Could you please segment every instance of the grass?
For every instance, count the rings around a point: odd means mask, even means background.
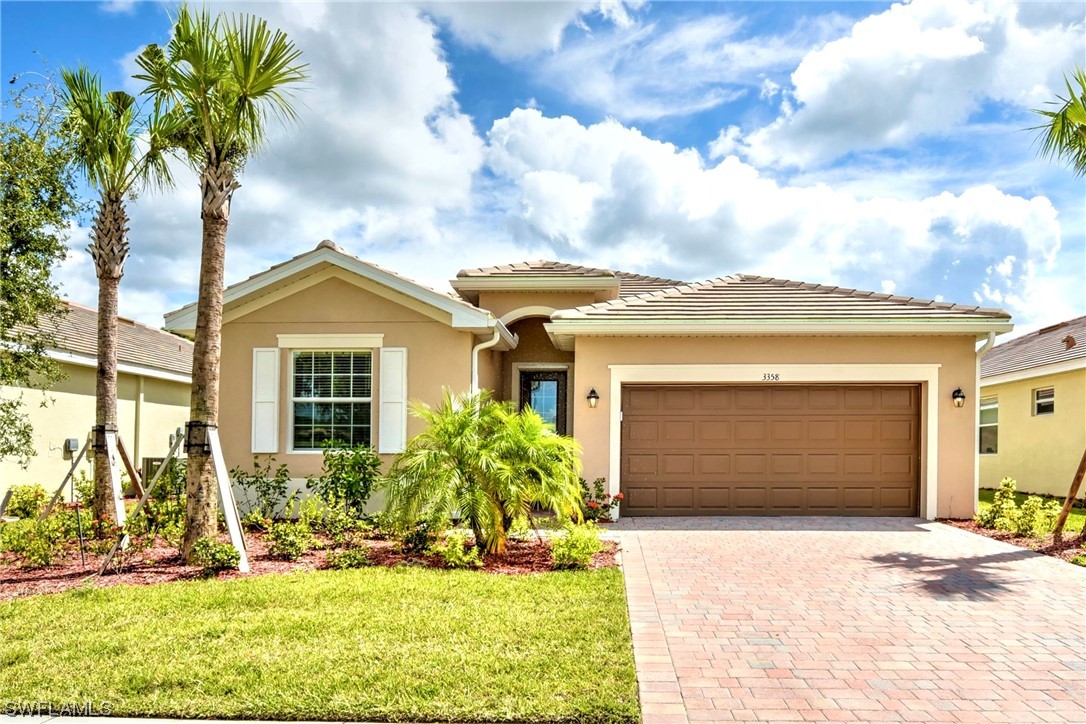
[[[639,710],[630,632],[621,573],[616,569],[510,576],[401,567],[319,572],[75,591],[0,603],[0,700],[61,704],[74,701],[111,702],[114,716],[415,721],[639,721]]]
[[[1065,537],[1070,537],[1081,532],[1086,524],[1086,509],[1082,508],[1083,502],[1077,502],[1070,512],[1064,530]],[[979,509],[984,510],[992,505],[995,491],[991,489],[980,489],[979,494]],[[1021,492],[1015,494],[1016,503],[1020,506],[1029,495]],[[1041,496],[1059,502],[1061,507],[1065,499],[1059,499],[1048,496]]]

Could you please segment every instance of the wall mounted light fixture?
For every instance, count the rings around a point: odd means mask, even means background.
[[[591,388],[587,396],[587,400],[590,408],[596,408],[600,399],[600,397],[595,388]]]
[[[961,409],[964,405],[966,400],[966,395],[960,387],[954,390],[952,394],[952,398],[954,406]]]

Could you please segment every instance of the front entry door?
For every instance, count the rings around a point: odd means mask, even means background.
[[[553,425],[559,434],[566,435],[567,379],[567,372],[552,370],[520,371],[520,407],[529,406],[547,422]]]

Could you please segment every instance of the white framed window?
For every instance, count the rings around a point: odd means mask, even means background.
[[[1054,387],[1038,388],[1033,391],[1033,415],[1037,416],[1054,414],[1055,408],[1055,402]]]
[[[980,402],[979,435],[979,454],[998,454],[998,399],[994,397],[982,398]]]
[[[291,451],[315,451],[332,442],[338,446],[370,446],[372,438],[372,351],[294,351],[291,358],[291,383],[292,399],[291,422]]]

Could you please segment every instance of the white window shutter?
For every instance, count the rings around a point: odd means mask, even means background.
[[[380,408],[378,439],[378,453],[402,453],[406,444],[407,410],[407,348],[383,347],[380,351],[379,386],[379,400]]]
[[[252,453],[277,453],[279,438],[279,382],[280,350],[276,348],[253,348],[252,422]]]

